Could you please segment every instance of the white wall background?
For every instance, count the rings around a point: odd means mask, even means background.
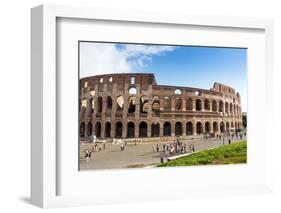
[[[281,80],[280,76],[281,64],[279,59],[281,55],[281,6],[278,0],[215,0],[209,1],[205,0],[175,0],[171,1],[157,0],[143,0],[139,1],[119,0],[105,0],[101,1],[95,0],[82,0],[78,1],[70,0],[43,1],[33,0],[10,0],[1,2],[0,13],[0,24],[1,28],[0,37],[1,70],[0,85],[1,96],[0,113],[1,126],[0,131],[1,135],[0,158],[1,171],[0,180],[0,212],[11,212],[17,210],[23,212],[36,212],[41,210],[29,204],[30,152],[30,33],[30,8],[43,3],[68,4],[74,5],[119,8],[127,9],[148,10],[166,12],[181,12],[195,14],[207,14],[256,17],[267,17],[275,19],[275,70],[276,74],[275,83],[280,97],[280,90],[281,86],[277,85]],[[272,142],[276,145],[272,151],[273,167],[275,171],[274,181],[275,185],[273,195],[268,195],[237,197],[228,197],[221,199],[216,198],[206,199],[206,198],[181,201],[137,204],[117,205],[90,207],[83,207],[67,209],[68,212],[88,211],[95,212],[142,212],[146,211],[169,212],[228,212],[277,212],[281,210],[280,202],[281,198],[281,169],[279,162],[281,163],[281,155],[279,149],[281,150],[281,140]],[[281,113],[277,113],[275,118],[275,122],[273,129],[278,130],[281,126],[278,122]],[[46,210],[58,213],[64,209]],[[281,108],[279,99],[274,108]]]

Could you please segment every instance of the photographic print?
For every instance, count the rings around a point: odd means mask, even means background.
[[[234,164],[247,163],[247,48],[241,48],[146,44],[120,43],[85,41],[79,41],[79,130],[79,170],[89,170],[142,168],[211,165]]]

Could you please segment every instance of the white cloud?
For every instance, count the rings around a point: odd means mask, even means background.
[[[114,44],[101,43],[85,42],[80,42],[80,77],[83,77],[107,73],[123,73],[135,71],[139,71],[149,63],[152,61],[152,55],[162,55],[166,52],[172,51],[176,48],[170,46],[148,45],[132,45],[134,44],[120,45],[118,47]]]

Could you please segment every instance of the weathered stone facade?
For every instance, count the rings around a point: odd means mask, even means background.
[[[184,136],[208,133],[215,135],[228,131],[236,130],[242,128],[242,123],[241,102],[239,93],[230,87],[219,83],[214,83],[213,87],[209,90],[196,88],[176,86],[158,85],[153,74],[139,73],[128,73],[126,74],[111,74],[87,77],[80,80],[80,138],[87,138],[95,134],[97,138],[131,138],[180,136]]]

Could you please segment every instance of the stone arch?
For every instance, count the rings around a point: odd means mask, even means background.
[[[132,97],[129,97],[128,103],[129,101],[128,108],[128,113],[134,113],[136,109],[136,98],[134,96],[130,96]]]
[[[147,137],[147,123],[143,121],[139,124],[139,137]]]
[[[164,136],[171,136],[171,123],[169,122],[165,122],[163,126],[163,132]]]
[[[148,97],[146,96],[142,96],[140,99],[140,112],[143,113],[147,113],[148,111],[148,106],[149,108],[148,103]]]
[[[175,110],[182,110],[182,99],[180,97],[176,97],[175,102]]]
[[[234,127],[234,123],[232,121],[231,123],[231,129],[235,128]]]
[[[84,113],[86,111],[87,105],[87,99],[85,98],[83,98],[81,102],[81,106],[82,110],[80,110]]]
[[[210,122],[206,121],[208,122],[205,122],[205,132],[210,133],[211,131],[211,127]]]
[[[193,110],[193,102],[191,98],[188,98],[186,102],[186,110]]]
[[[220,123],[220,132],[224,133],[223,132],[225,131],[225,125],[223,121]]]
[[[94,111],[94,100],[92,97],[89,102],[90,113],[92,114]]]
[[[224,106],[223,101],[219,101],[219,112],[224,112],[223,107],[224,109]]]
[[[213,132],[216,133],[218,132],[218,123],[217,122],[213,122]]]
[[[107,110],[111,110],[112,108],[112,100],[111,96],[107,96],[106,102],[107,108]]]
[[[96,137],[101,137],[101,123],[100,122],[96,122],[95,127],[95,133]]]
[[[117,122],[115,126],[115,137],[117,138],[121,138],[122,137],[122,133],[123,127],[122,122]]]
[[[229,131],[230,129],[230,125],[228,121],[226,123],[226,130]]]
[[[128,122],[127,127],[127,136],[128,138],[132,138],[135,137],[135,126],[134,122]]]
[[[230,113],[233,114],[233,106],[231,102],[230,105]]]
[[[160,127],[159,123],[152,123],[151,128],[151,136],[154,137],[159,137],[160,133]]]
[[[87,136],[91,136],[92,134],[92,123],[90,120],[87,125]]]
[[[227,101],[226,103],[225,101],[225,113],[229,113],[229,109],[228,106],[229,106]]]
[[[97,112],[101,113],[102,112],[103,104],[103,99],[100,95],[97,100]]]
[[[169,97],[167,96],[165,97],[164,98],[164,109],[166,110],[170,110],[171,108],[171,101]]]
[[[186,135],[192,135],[193,133],[193,126],[192,122],[187,122],[186,127]]]
[[[116,100],[117,102],[117,111],[122,111],[124,107],[124,97],[122,96],[118,96]]]
[[[132,95],[136,95],[137,92],[136,87],[130,87],[129,90],[129,94]]]
[[[208,111],[210,110],[210,101],[207,99],[205,99],[204,105],[204,109]]]
[[[105,127],[105,137],[107,138],[111,137],[111,123],[110,122],[106,122]]]
[[[182,134],[182,123],[180,122],[176,122],[175,125],[175,135],[177,136],[181,136]]]
[[[212,110],[213,112],[217,112],[218,111],[217,106],[217,102],[218,101],[214,100],[212,102]]]
[[[179,89],[176,89],[174,92],[174,94],[179,95],[183,94],[181,93],[183,92]]]
[[[80,125],[80,137],[84,137],[85,135],[85,124],[83,121]]]
[[[201,111],[202,109],[202,101],[200,99],[196,99],[196,111]]]
[[[158,97],[157,96],[153,98],[152,109],[153,115],[156,116],[154,115],[158,116],[160,112],[160,101]]]
[[[203,133],[203,127],[201,122],[197,122],[196,125],[196,133],[200,135],[201,134]]]

